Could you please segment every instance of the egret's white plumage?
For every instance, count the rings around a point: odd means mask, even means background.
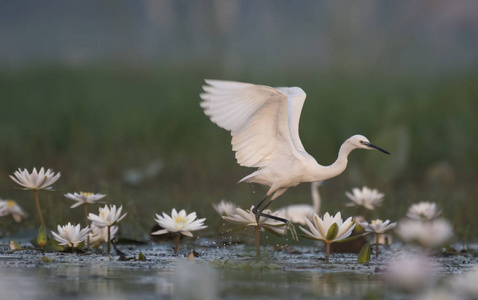
[[[307,94],[299,87],[284,87],[276,88],[260,85],[228,81],[214,80],[206,80],[207,85],[202,86],[205,92],[200,95],[202,100],[201,105],[206,115],[219,126],[231,132],[232,138],[232,148],[236,153],[236,158],[239,165],[258,168],[255,172],[241,179],[240,182],[252,182],[270,186],[267,196],[271,196],[270,202],[290,188],[302,182],[316,182],[337,176],[346,169],[348,153],[357,148],[368,149],[376,149],[388,153],[373,145],[363,135],[355,135],[345,141],[340,148],[337,160],[331,166],[322,166],[310,155],[306,152],[300,140],[299,133],[299,121],[301,112]]]
[[[278,209],[278,216],[289,220],[293,223],[298,223],[306,226],[305,218],[312,220],[313,214],[319,214],[320,208],[321,200],[319,192],[319,187],[322,182],[311,182],[311,191],[312,201],[313,205],[305,204],[295,204],[291,205]]]

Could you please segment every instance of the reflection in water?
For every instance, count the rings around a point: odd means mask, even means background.
[[[53,264],[46,266],[27,268],[0,268],[0,288],[2,292],[0,299],[111,299],[117,300],[134,298],[145,299],[222,299],[263,298],[286,299],[316,299],[321,296],[331,299],[355,299],[370,295],[370,291],[383,290],[384,284],[379,275],[336,272],[324,268],[296,269],[286,270],[280,267],[265,269],[254,268],[255,261],[232,263],[224,267],[214,267],[207,261],[188,262],[179,257],[172,263],[147,265],[110,263],[88,266],[77,264]]]
[[[174,275],[174,299],[181,300],[181,299],[198,300],[202,300],[206,299],[211,300],[215,300],[217,297],[218,282],[215,268],[214,270],[210,265],[187,262],[182,262],[177,265],[175,274]]]
[[[153,275],[154,277],[154,283],[155,287],[154,292],[156,295],[165,296],[172,296],[173,294],[173,284],[171,280],[171,278],[173,275],[174,271],[172,270],[157,270],[155,274]]]
[[[379,275],[371,274],[373,275],[351,273],[335,272],[329,272],[318,269],[287,271],[280,269],[275,271],[253,270],[245,270],[241,271],[235,270],[220,270],[221,286],[221,295],[224,298],[233,298],[237,297],[239,299],[252,297],[256,298],[279,299],[316,299],[320,297],[326,297],[329,299],[359,299],[371,293],[375,293],[380,292],[384,284]]]
[[[4,268],[0,269],[0,288],[2,292],[0,299],[58,299],[62,298],[75,299],[114,299],[118,300],[136,297],[143,299],[157,299],[158,297],[168,299],[172,296],[171,271],[166,270],[162,272],[157,270],[149,270],[100,267],[87,267],[75,265],[63,265],[56,268],[34,268],[16,269]]]
[[[0,268],[0,288],[2,292],[0,299],[38,299],[69,298],[86,299],[90,298],[99,299],[128,299],[136,296],[142,299],[172,299],[174,291],[174,299],[208,299],[213,300],[217,298],[217,279],[216,270],[206,263],[183,262],[177,264],[174,269],[111,268],[106,266],[96,267],[88,267],[74,264],[68,265],[57,265],[51,268]]]
[[[56,285],[51,288],[55,289],[56,288],[60,294],[65,295],[93,294],[103,296],[121,296],[117,292],[123,284],[123,281],[128,279],[122,277],[128,274],[128,272],[107,268],[87,268],[76,265],[70,265],[54,269],[51,270],[50,278],[53,279],[51,283],[60,281],[65,283],[60,285]],[[120,272],[125,274],[119,274]]]
[[[324,297],[336,297],[340,298],[354,296],[352,295],[361,296],[366,295],[372,289],[377,287],[382,283],[377,278],[373,279],[374,276],[352,274],[336,273],[314,273],[316,272],[310,274],[313,292],[315,294]]]
[[[38,299],[38,292],[41,286],[39,280],[34,276],[23,276],[23,273],[30,271],[29,269],[24,269],[21,273],[18,269],[14,269],[0,268],[0,287],[1,299]]]

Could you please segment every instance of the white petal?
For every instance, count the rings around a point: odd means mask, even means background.
[[[70,206],[70,208],[75,208],[85,203],[82,202],[78,202]]]
[[[189,231],[181,231],[181,234],[191,237],[193,237],[193,234]]]
[[[159,235],[168,233],[168,231],[164,229],[160,230],[150,233],[153,235]]]

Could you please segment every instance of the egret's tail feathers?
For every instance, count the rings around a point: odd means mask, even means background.
[[[258,171],[256,171],[252,173],[245,177],[241,179],[238,183],[247,182],[256,182],[252,179],[254,179],[254,177],[258,175]]]

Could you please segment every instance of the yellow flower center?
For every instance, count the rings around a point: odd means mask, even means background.
[[[7,205],[8,208],[12,208],[16,205],[16,201],[12,200],[8,200],[6,201]]]
[[[373,224],[375,227],[375,225],[383,223],[383,221],[379,219],[375,220],[373,220],[372,222],[372,226]]]
[[[181,229],[185,226],[186,220],[185,218],[178,215],[174,217],[175,225],[176,229]]]
[[[93,194],[94,193],[80,192],[80,194],[85,196],[88,197],[92,196]]]

